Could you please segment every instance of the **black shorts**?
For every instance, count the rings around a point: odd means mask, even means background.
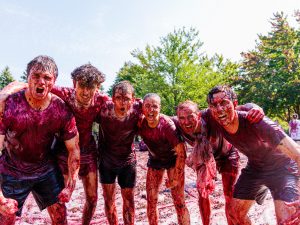
[[[162,169],[169,169],[175,166],[176,162],[176,157],[177,156],[173,157],[166,161],[157,160],[150,157],[149,158],[147,164],[147,166],[153,169],[159,170]]]
[[[136,184],[136,162],[135,162],[120,168],[113,169],[107,168],[102,164],[100,164],[99,168],[100,178],[100,182],[103,184],[111,184],[115,183],[116,177],[118,177],[118,183],[122,189],[127,188],[134,188]]]
[[[55,170],[52,170],[45,175],[38,178],[32,179],[22,179],[13,177],[9,175],[2,174],[0,175],[1,187],[4,197],[13,199],[18,202],[18,210],[16,213],[17,216],[21,216],[22,208],[26,199],[31,191],[40,210],[42,210],[58,202],[58,195],[64,187],[64,183],[63,178],[60,172]]]
[[[272,171],[259,171],[254,169],[247,165],[247,167],[243,169],[239,178],[234,188],[234,198],[240,199],[251,200],[255,200],[258,204],[262,204],[266,196],[268,188],[269,189],[274,200],[279,200],[287,202],[292,202],[298,199],[299,195],[297,185],[299,178],[295,171],[290,170],[288,165],[279,169],[276,169]]]

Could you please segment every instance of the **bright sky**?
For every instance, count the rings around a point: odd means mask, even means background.
[[[105,91],[113,83],[116,74],[126,61],[132,60],[130,52],[136,48],[143,49],[148,44],[156,46],[161,38],[176,29],[184,27],[194,27],[200,32],[199,37],[204,44],[202,50],[210,56],[216,53],[222,54],[227,58],[237,61],[241,59],[240,52],[254,49],[258,34],[265,34],[272,29],[269,22],[275,12],[283,11],[287,15],[292,25],[296,26],[295,20],[292,16],[295,10],[300,8],[300,0],[151,0],[118,0],[56,0],[48,1],[28,0],[24,1],[12,0],[0,0],[0,71],[8,65],[16,80],[22,75],[28,62],[36,56],[42,54],[48,55],[54,58],[59,68],[59,75],[57,83],[62,86],[72,86],[70,74],[77,66],[90,62],[106,74]]]

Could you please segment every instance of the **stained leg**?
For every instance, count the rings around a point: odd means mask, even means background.
[[[230,212],[231,208],[230,206],[233,196],[234,185],[236,182],[238,175],[238,170],[236,170],[231,173],[227,172],[222,173],[223,190],[225,198],[225,211],[228,224],[229,225],[233,225],[233,222],[230,217]]]
[[[115,199],[115,189],[116,185],[115,183],[113,184],[102,184],[103,194],[105,205],[105,211],[107,219],[110,225],[118,225],[118,220],[116,208]]]
[[[121,189],[121,192],[123,200],[123,214],[124,224],[127,225],[132,225],[134,224],[135,212],[134,195],[134,188],[123,188],[125,189]]]
[[[85,193],[86,197],[86,201],[84,207],[82,220],[82,224],[85,225],[89,225],[94,213],[96,208],[98,195],[97,194],[98,182],[98,178],[96,170],[95,172],[89,172],[87,175],[87,176],[82,177],[82,180]]]
[[[184,176],[184,168],[185,166],[184,161],[181,161],[179,167],[177,168],[179,173],[178,174],[177,185],[173,188],[171,188],[171,192],[175,208],[177,213],[178,223],[178,224],[182,225],[186,225],[190,224],[190,217],[189,212],[187,208],[185,203],[184,190],[184,185],[185,181]],[[169,180],[171,180],[172,172],[171,174],[169,169],[168,172]]]
[[[52,222],[52,225],[63,225],[67,224],[67,215],[66,208],[65,204],[57,203],[54,204],[48,207],[47,208],[49,214]]]
[[[164,169],[159,170],[155,170],[151,168],[148,168],[147,175],[146,183],[147,201],[147,214],[149,225],[157,225],[158,223],[158,213],[157,208],[158,196],[159,186],[161,185],[164,172]]]

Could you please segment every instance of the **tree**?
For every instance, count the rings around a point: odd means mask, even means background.
[[[176,105],[180,102],[189,99],[195,101],[201,106],[206,106],[206,95],[209,89],[217,84],[226,82],[229,74],[237,72],[237,65],[225,60],[222,56],[216,55],[210,59],[200,50],[203,44],[198,37],[199,32],[192,28],[188,30],[184,28],[177,30],[160,39],[160,45],[155,47],[147,45],[144,51],[137,49],[130,53],[137,62],[127,61],[118,73],[115,82],[116,83],[122,80],[128,80],[133,84],[137,97],[143,97],[146,93],[153,92],[157,93],[161,96],[162,102],[162,112],[170,115],[174,114]]]
[[[9,68],[7,65],[4,70],[1,72],[0,79],[0,89],[1,89],[11,82],[15,80],[14,79],[10,71],[9,72]]]
[[[242,54],[243,60],[238,76],[233,76],[233,83],[236,89],[239,93],[240,99],[244,102],[248,102],[252,101],[262,106],[269,116],[276,117],[289,121],[291,113],[295,112],[299,113],[300,95],[300,56],[300,31],[290,26],[285,15],[282,13],[275,13],[271,21],[272,30],[266,35],[258,35],[259,40],[257,40],[255,49]]]

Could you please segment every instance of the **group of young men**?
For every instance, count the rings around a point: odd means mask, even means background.
[[[118,219],[115,202],[116,186],[116,178],[120,187],[123,201],[123,224],[134,224],[135,215],[134,196],[134,189],[136,182],[136,157],[132,145],[135,136],[140,135],[148,147],[149,155],[146,182],[148,224],[158,224],[157,204],[159,188],[166,170],[167,174],[166,187],[170,188],[179,224],[190,224],[190,216],[184,199],[184,170],[186,161],[197,173],[197,186],[199,193],[199,207],[203,224],[210,225],[210,206],[209,195],[213,190],[216,171],[221,173],[226,204],[225,208],[228,224],[251,224],[247,213],[255,201],[261,204],[269,188],[275,203],[276,218],[279,224],[300,224],[299,179],[300,157],[300,147],[273,122],[265,116],[260,108],[253,104],[237,107],[237,99],[232,89],[226,86],[218,86],[211,90],[207,97],[209,108],[201,111],[193,101],[184,101],[177,106],[177,116],[171,118],[160,113],[161,101],[159,95],[150,92],[142,99],[136,99],[132,85],[127,80],[114,84],[112,98],[99,92],[100,85],[105,79],[104,74],[92,65],[88,64],[76,68],[71,74],[75,88],[61,88],[54,85],[58,72],[57,67],[53,59],[47,56],[38,56],[27,65],[28,84],[14,83],[3,89],[0,94],[0,107],[5,101],[5,106],[0,108],[2,115],[0,123],[0,145],[2,154],[0,158],[1,189],[0,198],[0,221],[4,224],[14,224],[17,216],[21,215],[22,207],[29,193],[32,193],[40,209],[47,208],[53,224],[67,224],[67,216],[65,203],[70,200],[78,174],[82,181],[86,197],[81,224],[90,224],[97,203],[98,169],[105,203],[105,212],[109,224],[118,225]],[[239,172],[239,159],[238,150],[248,157],[248,163],[237,180]],[[93,122],[99,123],[98,149],[92,133]],[[195,147],[187,160],[185,141]]]

